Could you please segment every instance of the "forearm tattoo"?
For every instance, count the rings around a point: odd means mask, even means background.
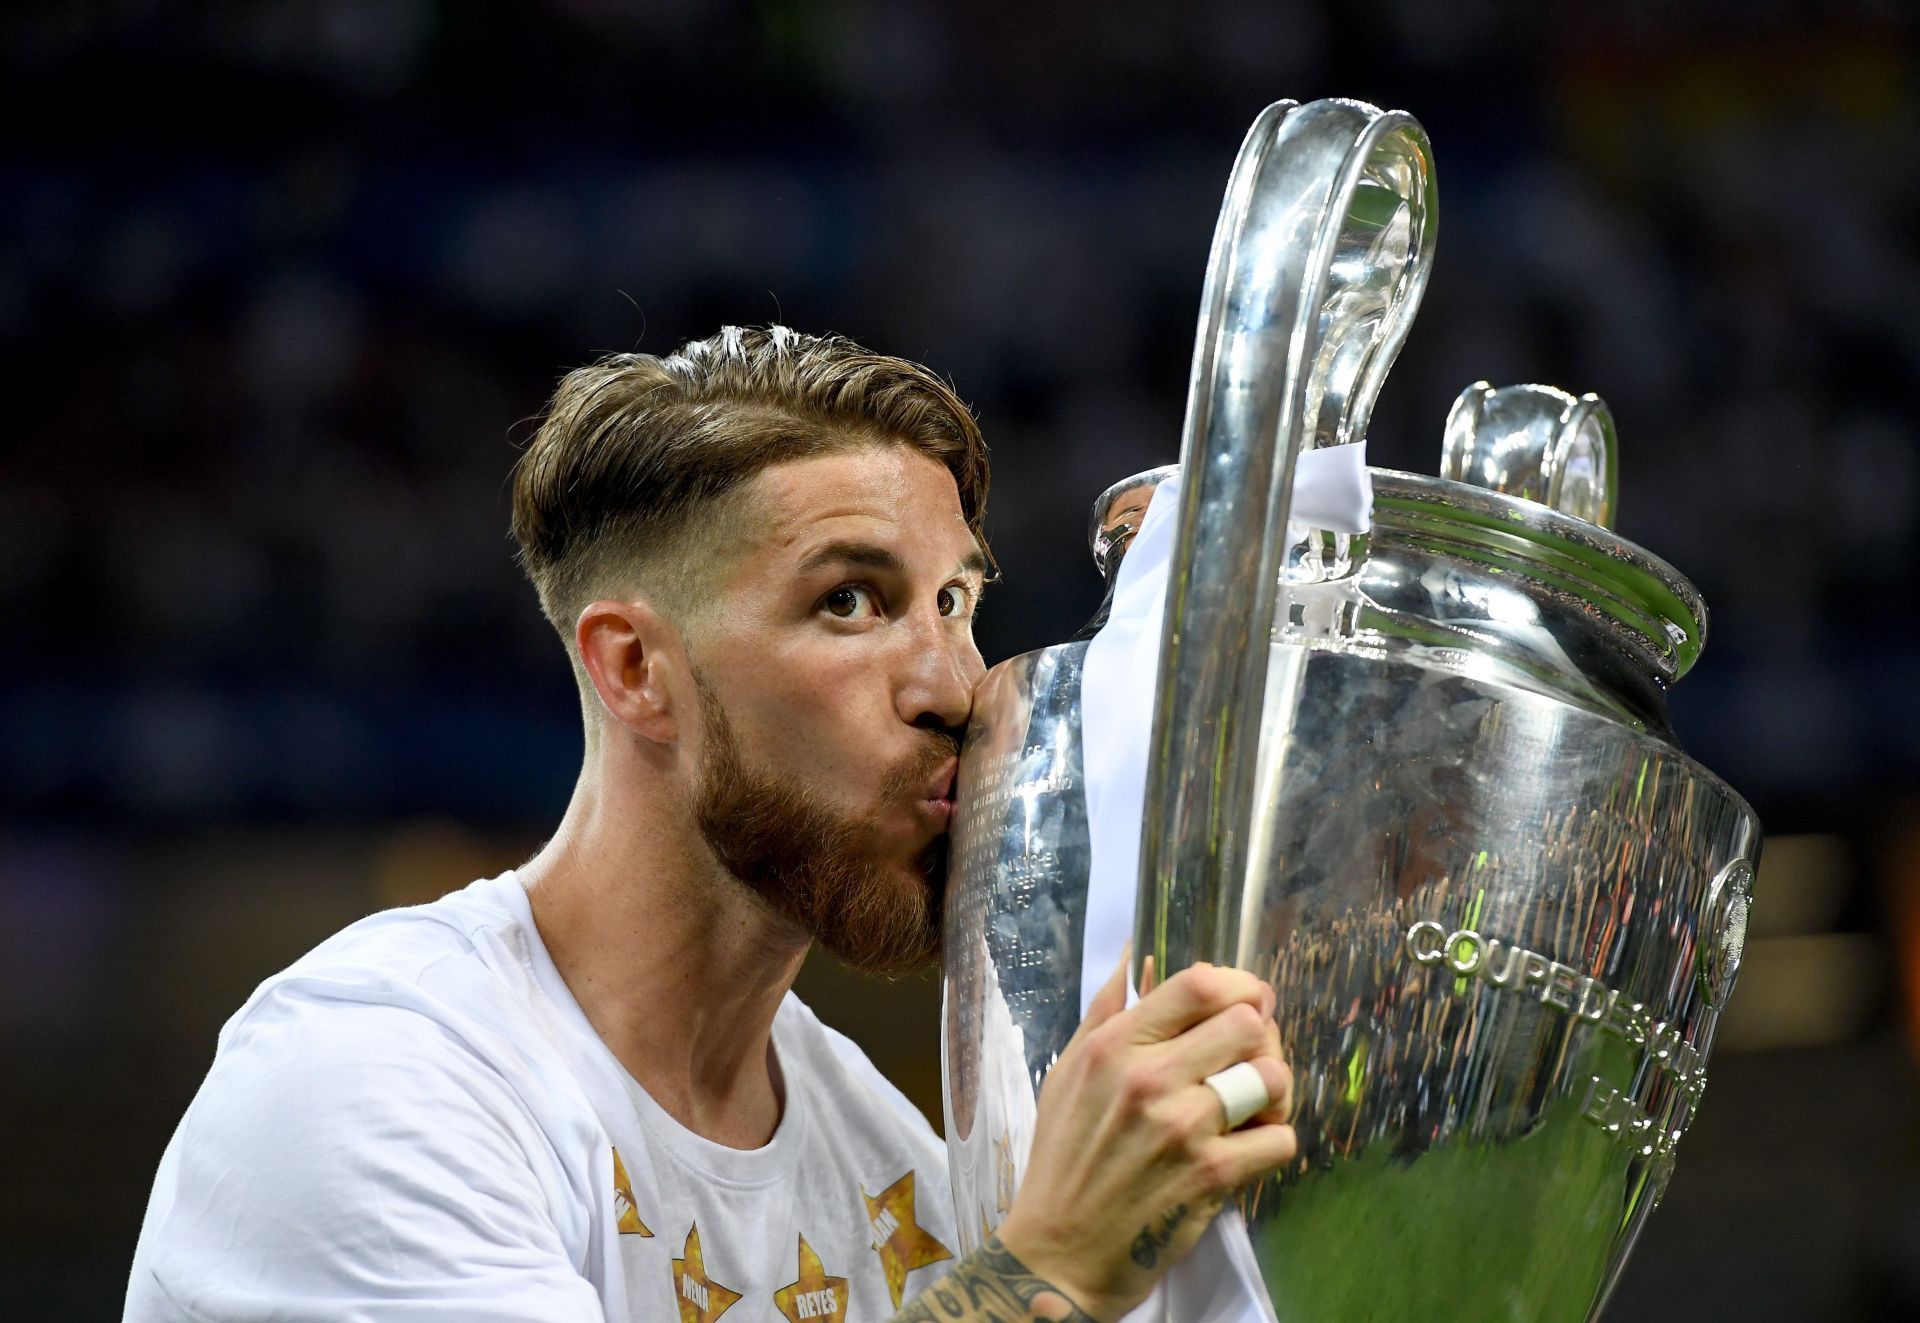
[[[1096,1323],[1060,1288],[1035,1275],[994,1236],[980,1249],[965,1257],[946,1275],[894,1315],[894,1323],[1020,1323],[1037,1318],[1074,1323]]]
[[[1172,1240],[1177,1229],[1188,1213],[1188,1205],[1181,1204],[1162,1215],[1157,1229],[1153,1224],[1144,1225],[1131,1245],[1130,1254],[1134,1262],[1143,1269],[1150,1269],[1157,1263],[1160,1253]]]

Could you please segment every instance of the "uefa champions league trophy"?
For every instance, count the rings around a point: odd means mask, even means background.
[[[1274,982],[1281,1041],[1294,1069],[1299,1159],[1238,1196],[1253,1259],[1281,1322],[1369,1319],[1561,1320],[1595,1317],[1671,1174],[1676,1147],[1700,1100],[1714,1029],[1738,970],[1760,827],[1744,800],[1676,747],[1664,698],[1702,649],[1706,612],[1694,588],[1666,563],[1610,532],[1617,440],[1603,404],[1543,387],[1468,387],[1446,422],[1441,479],[1372,469],[1373,522],[1357,534],[1289,522],[1300,455],[1363,441],[1371,404],[1409,326],[1433,255],[1433,174],[1426,135],[1409,116],[1348,101],[1272,105],[1252,126],[1230,179],[1203,292],[1154,700],[1132,714],[1151,727],[1139,859],[1134,955],[1165,975],[1199,960],[1243,966]],[[946,907],[943,1056],[948,1143],[963,1246],[976,1246],[1007,1209],[1025,1166],[1038,1086],[1079,1021],[1091,859],[1081,688],[1090,644],[1078,640],[1002,662],[981,683],[961,763]],[[1118,484],[1095,511],[1095,549],[1111,575],[1163,470]]]

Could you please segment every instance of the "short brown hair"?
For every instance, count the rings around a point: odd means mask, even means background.
[[[954,475],[965,520],[985,551],[983,523],[989,476],[986,448],[975,419],[949,385],[924,366],[873,352],[843,337],[805,335],[774,325],[765,329],[730,327],[664,357],[633,353],[614,354],[564,376],[513,473],[512,532],[544,613],[573,652],[572,631],[579,611],[597,597],[624,585],[643,585],[661,597],[668,614],[684,613],[710,544],[690,535],[714,524],[724,499],[769,465],[871,444],[902,444],[938,460]]]

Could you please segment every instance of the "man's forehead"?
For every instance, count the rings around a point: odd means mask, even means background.
[[[978,548],[968,527],[951,473],[936,460],[902,446],[889,444],[769,465],[755,479],[762,518],[757,542],[763,549],[784,550],[840,538],[861,537],[924,547],[927,552],[962,557]]]

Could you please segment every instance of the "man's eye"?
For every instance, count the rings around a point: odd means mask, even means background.
[[[861,585],[844,585],[833,590],[822,599],[822,605],[831,615],[841,619],[858,619],[871,617],[878,613],[877,599],[872,589]]]
[[[964,585],[950,585],[940,590],[938,601],[941,615],[950,618],[964,618],[970,614],[972,601],[972,591]]]

